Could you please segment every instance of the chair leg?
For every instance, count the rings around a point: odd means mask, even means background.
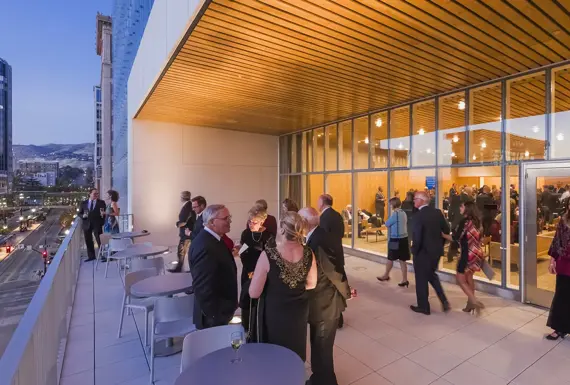
[[[106,264],[105,271],[105,273],[104,277],[107,278],[108,268],[110,263],[109,259]]]
[[[95,271],[97,271],[102,251],[101,250],[101,245],[98,249],[98,250],[96,258],[95,267]]]
[[[154,353],[155,355],[154,348],[155,343],[154,330],[154,321],[152,321],[151,326],[152,330],[151,331],[151,337],[150,341],[151,345],[150,350],[150,378],[150,385],[153,385],[154,379]]]
[[[148,326],[149,316],[149,312],[146,308],[145,311],[145,347],[148,346],[148,337],[149,331]]]
[[[125,309],[126,301],[127,301],[126,292],[123,297],[121,308],[120,320],[119,325],[118,334],[117,338],[121,338],[122,327],[124,318]],[[129,309],[131,308],[126,308]]]

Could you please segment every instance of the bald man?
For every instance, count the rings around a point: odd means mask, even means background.
[[[330,236],[324,229],[319,226],[319,213],[312,207],[300,209],[299,214],[308,221],[308,231],[306,236],[307,244],[314,252],[317,263],[317,285],[314,290],[309,291],[309,320],[310,330],[312,375],[307,384],[314,385],[338,385],[334,370],[333,350],[336,333],[342,311],[346,308],[346,301],[350,296],[350,291],[341,260],[335,256],[334,244],[331,245]]]
[[[428,194],[423,191],[415,192],[414,199],[414,205],[418,210],[413,219],[412,242],[413,263],[416,280],[416,286],[417,306],[413,305],[409,307],[415,312],[430,315],[429,291],[428,284],[431,284],[442,304],[443,311],[447,312],[451,309],[436,271],[438,267],[440,258],[444,253],[444,240],[441,233],[450,234],[449,226],[441,211],[429,206],[430,198]]]

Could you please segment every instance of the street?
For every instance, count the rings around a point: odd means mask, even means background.
[[[40,282],[37,272],[43,270],[44,264],[40,254],[32,250],[15,250],[9,257],[0,262],[0,357],[4,351],[13,332],[16,328],[20,319],[24,313]],[[16,233],[14,240],[20,239],[27,235],[21,244],[30,245],[36,249],[41,245],[50,244],[53,251],[57,247],[56,242],[60,230],[59,217],[65,211],[61,209],[52,209],[46,220],[32,232]]]

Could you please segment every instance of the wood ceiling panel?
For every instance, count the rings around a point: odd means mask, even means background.
[[[136,115],[140,118],[278,135],[372,111],[557,62],[570,58],[570,0],[408,0],[206,0],[200,19],[195,22]],[[510,117],[519,117],[544,114],[544,77],[515,83],[510,93]],[[464,126],[463,113],[457,106],[464,93],[440,99],[440,111],[434,111],[434,105],[416,106],[414,127],[432,131],[437,113],[443,129]],[[472,123],[496,122],[500,117],[500,86],[476,91],[471,95]],[[554,108],[558,111],[570,110],[570,75],[564,73],[557,77]],[[395,135],[409,136],[409,109],[401,109],[392,114],[390,126]]]

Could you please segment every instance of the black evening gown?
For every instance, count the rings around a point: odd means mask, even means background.
[[[307,278],[312,262],[312,252],[309,247],[304,246],[303,258],[298,263],[290,263],[281,257],[272,239],[270,239],[266,247],[270,267],[267,277],[265,292],[264,325],[265,332],[264,336],[265,342],[282,346],[291,350],[298,354],[302,360],[306,361],[306,350],[308,315],[309,310],[308,303],[308,294],[305,289]]]

